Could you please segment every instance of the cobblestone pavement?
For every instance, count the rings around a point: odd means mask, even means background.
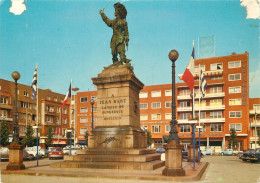
[[[207,156],[202,159],[203,162],[209,162],[210,164],[201,180],[197,182],[206,183],[252,183],[258,183],[258,178],[260,183],[260,162],[258,163],[242,162],[244,161],[240,160],[235,156]],[[44,176],[39,176],[17,175],[2,175],[0,180],[4,183],[30,183],[34,182],[39,183],[47,183],[45,182],[52,183],[52,182],[59,183],[92,183],[134,183],[136,182],[141,183],[150,183],[169,182],[167,181],[158,181],[136,180],[128,179],[124,180],[120,179],[113,179],[84,177],[66,177]],[[40,166],[44,166],[44,168],[48,168],[49,160],[40,160],[39,163]],[[36,161],[32,161],[27,163],[29,164],[26,166],[35,166]],[[1,167],[2,166],[7,163],[1,163]],[[53,160],[50,162],[58,161],[60,160]],[[188,165],[192,167],[192,163]],[[103,171],[99,171],[101,175]]]

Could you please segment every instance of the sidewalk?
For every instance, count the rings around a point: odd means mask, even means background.
[[[1,162],[1,175],[19,175],[40,176],[44,176],[67,177],[97,178],[118,179],[141,180],[146,180],[169,181],[179,181],[183,182],[190,181],[195,181],[200,180],[206,169],[209,163],[202,162],[199,166],[196,162],[196,169],[194,170],[192,169],[193,163],[183,162],[183,168],[185,169],[186,175],[181,177],[182,176],[176,177],[171,177],[163,176],[162,173],[163,167],[153,171],[149,170],[125,170],[97,169],[75,168],[51,168],[50,163],[56,162],[61,160],[48,161],[40,160],[38,168],[36,165],[36,161],[25,161],[24,163],[27,169],[16,171],[8,171],[4,169],[9,162]]]

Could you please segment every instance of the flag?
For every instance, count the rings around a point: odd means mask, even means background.
[[[34,100],[35,100],[37,93],[37,77],[38,65],[36,65],[35,71],[33,76],[32,85],[31,83],[32,93],[32,97],[30,97]]]
[[[62,107],[62,109],[64,105],[66,105],[68,98],[72,97],[71,96],[71,84],[70,82],[69,91],[67,93],[63,102]]]
[[[59,136],[60,134],[60,129],[58,124],[57,133]]]
[[[190,61],[182,77],[182,80],[187,84],[191,91],[193,91],[194,85],[194,46],[193,44],[193,48]]]
[[[201,95],[202,93],[201,98],[202,100],[205,96],[207,85],[204,75],[202,70],[199,72],[201,72],[200,76],[201,82]]]

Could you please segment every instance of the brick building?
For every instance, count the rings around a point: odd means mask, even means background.
[[[259,145],[260,127],[260,98],[250,98],[249,101],[249,132],[250,146],[248,147],[252,148],[256,148],[255,147],[259,148],[260,147]]]
[[[69,128],[69,105],[66,105],[61,111],[61,106],[64,99],[65,95],[59,94],[52,91],[48,89],[44,90],[40,89],[38,90],[39,100],[39,124],[41,128],[39,130],[39,141],[41,146],[45,146],[45,142],[47,133],[48,126],[51,126],[53,131],[54,136],[53,141],[54,144],[64,144],[65,139],[65,129]],[[30,86],[19,84],[18,80],[18,119],[19,133],[20,139],[24,137],[26,129],[26,124],[30,124],[33,126],[37,124],[36,111],[36,100],[32,100],[31,96],[32,94]],[[9,124],[9,130],[13,132],[14,121],[14,117],[15,83],[11,81],[0,79],[0,121],[7,121]],[[57,134],[57,130],[58,124],[63,133],[59,137]],[[33,135],[36,136],[36,131]],[[9,136],[12,138],[12,135]]]

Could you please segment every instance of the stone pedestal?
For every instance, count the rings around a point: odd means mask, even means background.
[[[17,143],[12,143],[8,146],[7,146],[9,149],[9,163],[6,168],[8,170],[20,170],[25,169],[25,165],[23,163],[23,145],[21,145]]]
[[[188,147],[189,149],[188,153],[188,157],[187,161],[189,162],[193,162],[193,145],[189,145]],[[197,145],[195,145],[195,162],[199,162],[198,150],[199,146]]]
[[[97,121],[95,129],[92,130],[88,138],[88,149],[77,151],[77,156],[65,156],[64,158],[65,162],[51,164],[51,167],[70,168],[91,168],[116,169],[153,170],[164,166],[164,162],[161,159],[160,154],[156,153],[155,149],[147,149],[147,140],[145,132],[141,130],[140,125],[139,94],[140,90],[143,88],[143,84],[135,75],[132,70],[122,65],[117,67],[109,67],[104,69],[96,78],[92,78],[93,82],[97,87]]]
[[[165,152],[165,167],[162,173],[163,175],[168,176],[185,176],[185,171],[182,167],[182,151],[183,147],[179,142],[175,141],[170,141],[172,142],[168,142],[165,146],[164,144]]]

